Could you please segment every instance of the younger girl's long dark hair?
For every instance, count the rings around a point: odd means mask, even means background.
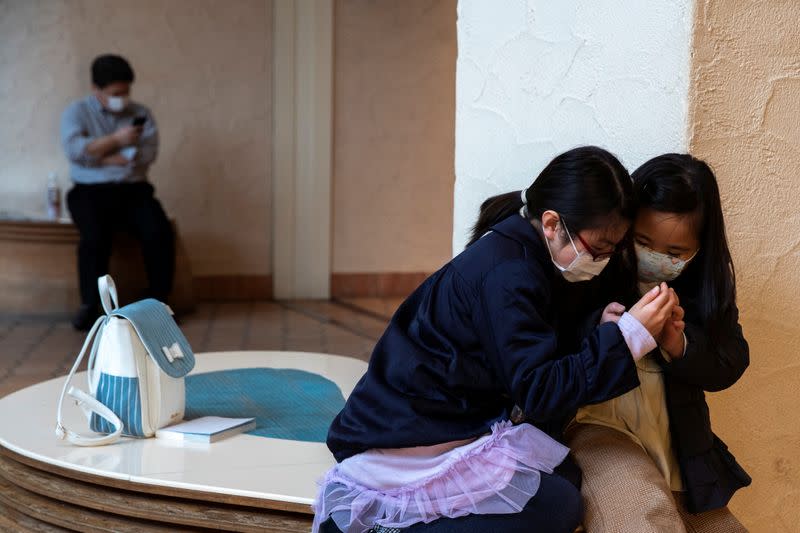
[[[593,146],[586,146],[570,150],[554,158],[541,172],[526,192],[528,216],[532,219],[539,219],[546,209],[555,211],[568,221],[568,229],[573,234],[586,229],[598,227],[609,222],[609,217],[618,216],[625,220],[633,220],[635,210],[631,179],[628,172],[615,156],[603,149]],[[519,212],[523,205],[519,190],[489,198],[481,205],[479,217],[473,228],[468,246],[474,243],[494,225],[508,217]]]
[[[639,207],[664,212],[694,214],[700,248],[697,255],[689,266],[699,270],[699,289],[698,300],[701,316],[713,336],[719,336],[719,324],[735,305],[736,294],[735,285],[735,272],[728,244],[717,181],[712,170],[705,162],[687,154],[676,154],[672,153],[659,156],[647,161],[633,173],[634,189]]]

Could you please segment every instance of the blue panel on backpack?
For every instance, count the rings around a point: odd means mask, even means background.
[[[123,423],[123,434],[136,437],[145,437],[142,426],[142,405],[138,378],[113,376],[102,372],[99,378],[96,399],[105,405],[119,417]],[[97,414],[93,412],[90,423],[90,428],[94,431],[100,433],[111,433],[115,430],[111,423]]]
[[[314,373],[293,369],[247,368],[220,371],[191,375],[186,378],[186,402],[185,419],[189,420],[203,416],[218,416],[238,418],[256,417],[257,427],[248,433],[252,435],[282,439],[312,442],[325,442],[329,426],[344,405],[345,400],[339,387],[329,379]]]

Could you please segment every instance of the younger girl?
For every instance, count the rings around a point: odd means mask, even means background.
[[[660,349],[636,362],[641,386],[616,399],[580,409],[567,439],[584,474],[583,496],[586,507],[586,532],[611,531],[644,533],[659,531],[708,531],[733,532],[745,530],[725,507],[734,492],[752,481],[712,431],[704,391],[719,391],[734,385],[749,363],[748,347],[738,323],[733,265],[727,243],[717,183],[709,166],[689,155],[666,154],[646,162],[632,175],[639,208],[633,230],[638,266],[640,291],[645,292],[659,282],[669,282],[681,300],[658,339]]]
[[[552,160],[529,188],[485,201],[469,247],[423,283],[399,308],[373,352],[368,368],[330,428],[327,443],[339,463],[324,477],[315,509],[314,531],[345,533],[405,529],[410,532],[479,531],[572,532],[583,516],[576,479],[568,479],[564,465],[557,471],[569,450],[531,423],[546,424],[586,404],[612,398],[638,386],[634,360],[649,352],[678,299],[665,285],[648,293],[629,313],[597,327],[575,353],[562,353],[556,331],[560,326],[557,310],[566,282],[586,281],[601,272],[629,228],[633,213],[631,178],[616,158],[598,147],[574,148]],[[531,422],[513,426],[508,417],[516,404]]]

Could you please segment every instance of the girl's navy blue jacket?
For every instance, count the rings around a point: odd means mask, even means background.
[[[635,388],[639,383],[634,361],[617,325],[609,322],[594,328],[581,344],[560,342],[560,331],[578,329],[564,322],[560,309],[585,309],[587,315],[597,304],[574,297],[574,287],[564,281],[555,269],[541,235],[527,220],[515,214],[494,226],[493,230],[428,278],[399,308],[375,348],[367,369],[329,430],[327,443],[338,462],[369,449],[422,446],[475,437],[487,433],[494,422],[507,419],[516,403],[531,422],[560,438],[561,423],[581,405],[604,401]]]

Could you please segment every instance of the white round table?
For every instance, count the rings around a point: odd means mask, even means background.
[[[308,531],[312,516],[310,505],[315,497],[317,481],[335,461],[324,443],[294,441],[242,434],[211,444],[185,445],[157,439],[124,439],[110,446],[78,447],[57,439],[54,433],[56,406],[64,378],[58,378],[26,388],[0,399],[0,531],[11,527],[36,531],[75,529],[87,531],[171,531],[202,528],[236,531]],[[300,352],[222,352],[199,354],[193,374],[240,368],[286,368],[312,372],[334,381],[346,398],[366,369],[366,362],[346,357]],[[76,406],[65,409],[65,425],[88,433],[87,421]],[[80,373],[73,382],[85,390],[85,373]]]

